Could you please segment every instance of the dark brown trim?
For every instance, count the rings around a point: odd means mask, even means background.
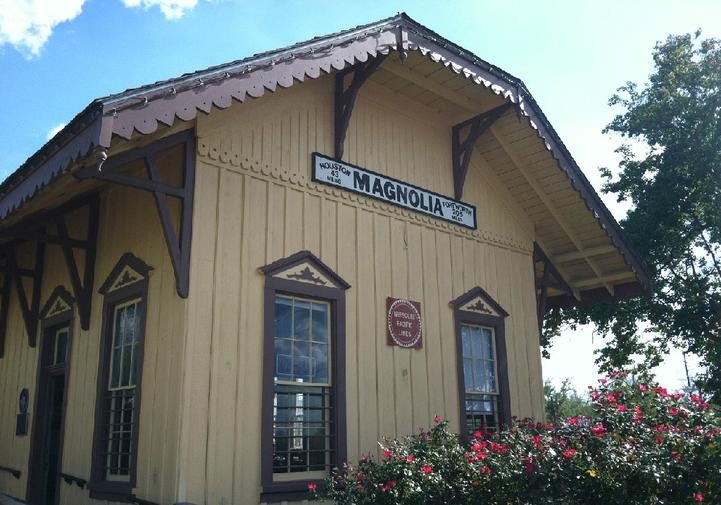
[[[273,403],[275,356],[274,340],[275,336],[275,321],[274,316],[275,298],[277,294],[298,295],[329,302],[331,309],[331,359],[333,364],[331,372],[331,401],[333,405],[331,424],[334,428],[333,464],[339,467],[346,461],[347,447],[346,386],[346,349],[345,338],[346,318],[345,291],[351,286],[314,255],[308,251],[302,251],[293,255],[260,268],[261,272],[265,273],[264,305],[263,385],[261,419],[261,475],[262,491],[260,497],[260,502],[275,502],[287,500],[299,500],[307,497],[307,480],[280,482],[273,482]],[[337,283],[337,287],[321,286],[317,284],[279,278],[273,276],[292,267],[306,260]]]
[[[499,106],[475,116],[452,127],[452,164],[454,187],[454,193],[455,199],[461,201],[463,194],[463,190],[470,161],[475,144],[481,136],[485,132],[512,107],[513,103],[507,102]],[[466,131],[466,137],[461,141],[461,135]]]
[[[94,179],[151,192],[154,196],[163,234],[173,268],[176,281],[176,290],[181,298],[187,298],[189,291],[190,248],[192,237],[192,219],[195,178],[195,131],[191,129],[174,134],[145,146],[120,154],[109,159],[100,166],[93,166],[82,169],[74,174],[79,180]],[[161,152],[177,146],[182,146],[183,150],[182,157],[183,183],[181,187],[175,187],[161,181],[155,158]],[[140,160],[144,163],[147,174],[147,179],[118,172],[127,163]],[[167,197],[179,198],[181,206],[180,234],[176,233]]]
[[[59,317],[67,318],[66,312],[70,312],[72,318],[72,310],[75,303],[75,300],[68,290],[59,285],[54,288],[40,312],[39,316],[45,327],[50,326],[53,324],[48,322],[48,314],[51,312],[58,301],[63,301],[69,308],[65,311],[54,316],[53,319]]]
[[[45,244],[41,242],[37,242],[35,247],[34,266],[32,269],[23,269],[19,267],[16,254],[15,245],[11,244],[4,252],[6,264],[6,268],[5,272],[10,274],[14,283],[18,297],[18,301],[21,311],[30,347],[36,347],[39,309],[45,254]],[[32,277],[32,286],[30,294],[30,301],[22,277]]]
[[[62,468],[62,458],[65,434],[65,423],[68,399],[69,373],[72,356],[73,326],[74,304],[70,296],[69,303],[70,309],[51,317],[41,319],[40,324],[42,339],[38,360],[36,379],[36,392],[34,400],[34,412],[30,445],[30,452],[26,493],[28,502],[32,503],[40,500],[44,492],[42,488],[43,463],[48,420],[48,389],[50,376],[63,375],[64,383],[62,413],[58,454],[58,461],[55,503],[59,503],[60,496],[59,487],[59,479]],[[52,365],[55,331],[62,327],[68,327],[68,334],[66,346],[65,360],[62,365]],[[67,290],[59,286],[53,291],[53,295],[65,297]],[[49,302],[56,300],[55,296],[51,295]],[[49,309],[47,303],[45,309]]]
[[[374,58],[369,58],[366,62],[358,63],[337,73],[335,79],[335,158],[341,161],[344,151],[344,142],[357,95],[365,81],[375,72],[388,55],[379,54]],[[345,82],[348,75],[351,79],[350,85],[346,86]]]
[[[505,329],[505,318],[509,315],[497,302],[480,287],[474,287],[466,293],[450,302],[454,312],[458,386],[459,415],[460,431],[464,430],[465,408],[465,384],[463,368],[463,354],[461,338],[461,324],[470,324],[486,326],[494,328],[495,337],[500,401],[499,402],[499,419],[502,425],[510,426],[511,420],[510,393],[508,370],[508,362]],[[486,315],[468,311],[460,310],[463,305],[477,296],[481,296],[500,316]]]
[[[0,466],[0,471],[6,472],[10,474],[16,479],[20,479],[22,472],[19,470],[4,466]]]
[[[592,304],[612,302],[612,301],[629,297],[649,295],[648,293],[639,282],[631,282],[627,283],[614,285],[614,293],[613,297],[605,288],[597,288],[580,291],[580,301],[569,295],[561,295],[547,298],[546,306],[546,310],[562,308],[567,308]]]
[[[540,246],[534,242],[533,261],[533,266],[537,303],[537,322],[539,331],[539,335],[542,335],[544,318],[548,308],[548,288],[551,287],[558,289],[570,295],[572,294],[572,290],[566,281]],[[540,265],[543,271],[541,279],[536,278],[536,265]]]
[[[137,481],[137,457],[140,426],[139,421],[140,417],[146,320],[148,308],[148,287],[149,281],[147,275],[152,268],[130,253],[125,252],[102,285],[100,292],[104,294],[103,305],[103,317],[96,391],[95,415],[90,480],[87,485],[91,498],[115,501],[131,501],[132,491]],[[128,482],[106,481],[106,460],[104,456],[103,442],[107,432],[107,414],[104,401],[108,383],[112,340],[112,335],[115,305],[140,297],[142,301],[140,307],[140,341],[137,359],[137,371],[135,395],[135,406],[133,414],[133,432],[130,462],[130,477]],[[108,291],[127,264],[144,277],[111,291]]]

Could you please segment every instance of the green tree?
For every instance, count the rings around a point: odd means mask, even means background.
[[[589,417],[593,415],[593,409],[589,402],[578,394],[574,388],[570,385],[570,379],[564,379],[559,389],[556,389],[548,379],[544,383],[544,390],[546,421],[555,423],[560,420],[564,420],[569,417]]]
[[[598,359],[604,371],[629,365],[634,354],[645,355],[647,367],[654,366],[671,344],[699,356],[705,369],[697,384],[717,402],[721,401],[721,212],[721,40],[703,39],[698,33],[672,36],[657,44],[653,53],[654,70],[646,84],[641,87],[631,82],[620,88],[608,103],[623,109],[605,129],[606,133],[620,134],[624,143],[617,149],[623,158],[616,178],[608,169],[601,169],[605,180],[603,191],[633,205],[621,223],[626,235],[649,268],[655,285],[652,295],[622,300],[600,305],[552,312],[543,331],[547,342],[564,323],[595,323],[600,333],[610,336]],[[639,328],[640,322],[648,333],[645,337]]]

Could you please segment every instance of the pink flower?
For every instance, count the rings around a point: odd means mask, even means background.
[[[640,384],[638,387],[640,392],[646,392],[648,389],[648,387],[644,384]]]
[[[392,452],[389,450],[385,450],[382,452],[382,456],[385,458],[390,458],[392,456]]]
[[[628,409],[625,405],[621,404],[617,404],[616,407],[618,411],[627,411]]]
[[[382,491],[387,491],[391,489],[396,486],[396,482],[393,480],[389,480],[381,487]]]
[[[658,444],[660,444],[664,442],[664,438],[662,436],[659,436],[655,437],[655,442]]]
[[[307,489],[311,492],[315,492],[317,488],[317,484],[313,482],[309,482],[307,485]]]
[[[610,393],[606,395],[606,398],[609,403],[616,403],[617,400],[615,395]]]
[[[491,470],[488,466],[484,466],[479,469],[479,470],[481,474],[485,475],[489,475],[491,474]]]
[[[416,459],[412,456],[410,455],[406,457],[406,461],[409,462],[409,463],[414,461]]]
[[[593,435],[594,436],[599,437],[603,437],[606,433],[607,431],[604,425],[600,422],[598,422],[595,426],[590,429],[590,430]]]
[[[567,449],[561,454],[566,458],[572,459],[576,456],[577,452],[576,450],[572,449]]]
[[[432,473],[432,466],[430,465],[426,465],[421,468],[420,472],[424,474],[428,474]]]
[[[443,418],[441,416],[437,415],[434,418],[434,423],[438,424],[439,423],[443,421]]]
[[[671,407],[669,407],[668,410],[669,414],[674,415],[674,416],[679,414],[679,410],[675,408]]]
[[[694,500],[697,502],[703,502],[704,500],[704,494],[700,492],[696,492],[695,494],[694,492]]]
[[[605,384],[609,381],[606,379],[602,378],[597,380],[601,384]]]
[[[571,417],[567,419],[567,420],[570,425],[578,425],[580,421],[581,420],[577,417]]]

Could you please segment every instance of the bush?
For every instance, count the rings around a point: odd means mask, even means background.
[[[555,424],[537,424],[527,420],[514,422],[511,427],[496,434],[477,432],[467,438],[448,432],[447,422],[439,418],[431,429],[401,440],[381,442],[379,457],[364,457],[355,465],[347,464],[328,479],[324,486],[309,485],[311,498],[335,500],[338,505],[429,504],[605,504],[656,504],[721,503],[721,422],[718,411],[695,395],[670,394],[661,386],[632,382],[621,371],[589,391],[595,417],[572,417]]]

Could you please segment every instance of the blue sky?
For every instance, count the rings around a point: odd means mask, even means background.
[[[616,88],[629,80],[644,82],[652,68],[651,52],[655,42],[671,34],[692,32],[701,27],[705,36],[721,37],[721,2],[715,1],[528,1],[347,1],[133,0],[0,0],[0,176],[4,178],[45,142],[50,131],[68,121],[94,98],[177,75],[393,15],[402,10],[418,21],[496,65],[523,79],[591,181],[599,188],[598,166],[614,167],[617,159],[613,151],[620,141],[601,134],[602,129],[614,115],[606,102]],[[577,332],[567,332],[555,350],[553,360],[544,362],[544,374],[556,381],[570,375],[580,389],[594,377],[590,328]],[[680,384],[682,367],[676,354],[660,375],[669,383]],[[607,196],[605,200],[617,218],[622,216],[626,208]]]

